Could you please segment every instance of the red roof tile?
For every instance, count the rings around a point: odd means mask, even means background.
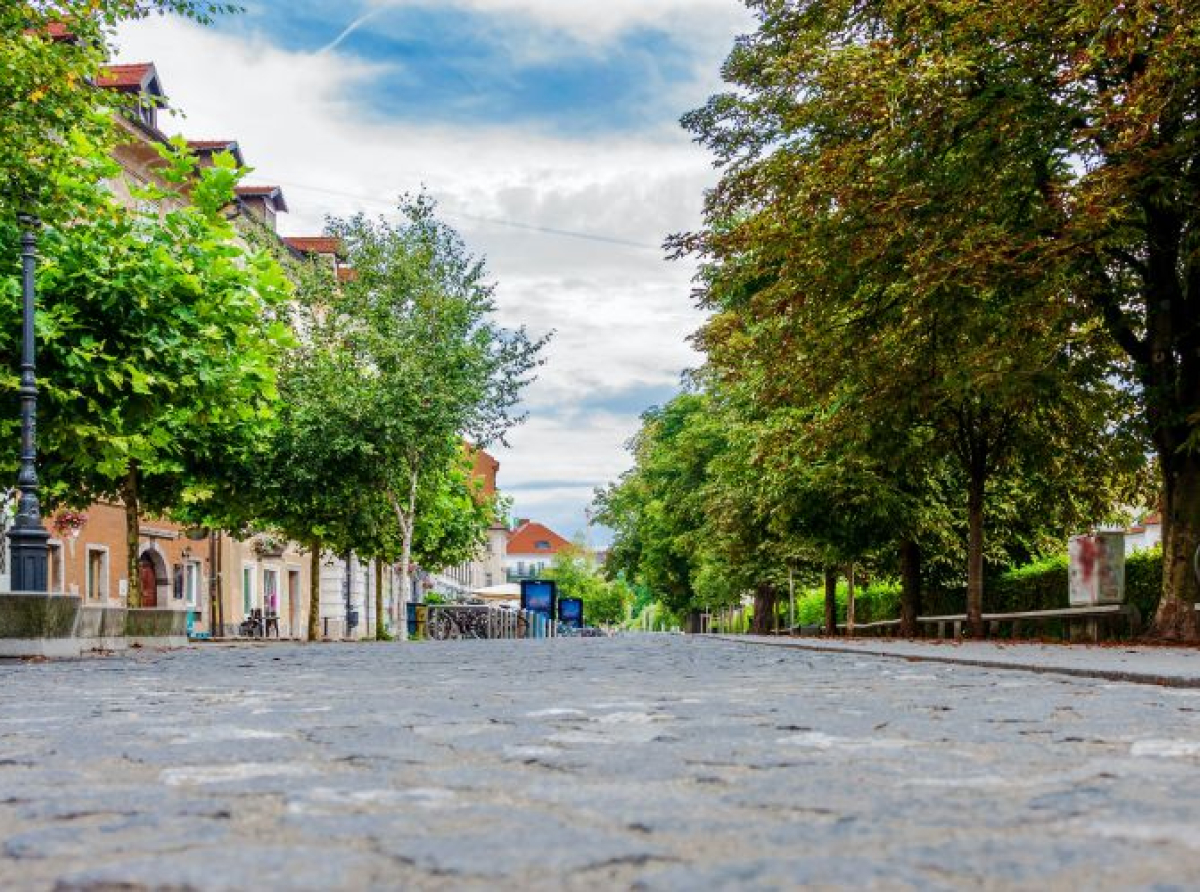
[[[136,90],[141,89],[146,80],[148,75],[154,73],[154,66],[151,62],[125,65],[109,65],[102,68],[97,79],[97,85],[101,87],[123,90]]]
[[[316,237],[284,237],[285,243],[298,252],[309,254],[332,254],[341,256],[345,253],[342,241],[335,237],[320,236]]]
[[[516,529],[510,532],[507,550],[509,555],[553,555],[571,546],[570,542],[544,525],[533,521],[527,521]],[[545,543],[546,547],[538,547],[539,543]]]
[[[71,42],[76,40],[76,36],[73,32],[69,30],[65,23],[53,21],[46,24],[44,28],[40,31],[36,28],[29,28],[24,30],[24,35],[35,35],[40,33],[54,41],[59,42]]]

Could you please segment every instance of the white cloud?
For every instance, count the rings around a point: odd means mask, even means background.
[[[739,0],[605,0],[599,3],[588,0],[442,0],[441,6],[450,6],[473,12],[517,16],[565,32],[581,42],[593,44],[610,40],[622,32],[638,27],[667,27],[692,33],[735,32],[748,26],[751,17]],[[430,0],[372,0],[370,16],[390,8],[431,6]]]
[[[636,428],[639,406],[620,413],[589,408],[586,397],[670,386],[696,359],[684,340],[700,320],[689,299],[691,267],[665,263],[658,247],[667,234],[697,225],[703,188],[715,178],[706,155],[682,132],[668,126],[654,133],[573,139],[515,127],[395,123],[366,114],[357,99],[370,90],[377,68],[339,53],[294,53],[268,44],[260,37],[207,30],[181,20],[156,18],[128,25],[120,34],[121,61],[155,61],[170,98],[188,114],[175,127],[192,137],[238,139],[257,183],[282,184],[293,211],[280,225],[289,235],[319,232],[325,213],[387,212],[398,193],[427,187],[475,253],[485,254],[498,285],[499,314],[506,325],[526,324],[535,334],[557,330],[541,379],[529,392],[530,423],[512,435],[512,449],[498,449],[502,487],[515,496],[520,514],[547,516],[578,530],[592,485],[616,477],[629,463],[622,446]],[[473,6],[520,9],[570,28],[619,28],[662,14],[704,14],[728,3],[666,0],[653,8],[622,0],[599,7],[562,0],[464,0]],[[556,236],[495,221],[608,236],[644,247]],[[575,486],[543,487],[537,481],[580,481]]]

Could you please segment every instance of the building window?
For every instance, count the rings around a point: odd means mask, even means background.
[[[263,594],[265,609],[268,614],[278,614],[279,600],[279,574],[277,570],[271,569],[263,569]]]
[[[65,592],[65,583],[62,543],[52,542],[48,546],[48,592],[53,593],[60,593]]]
[[[199,562],[192,561],[185,564],[184,590],[187,605],[189,609],[196,609],[199,603],[199,597],[201,585],[201,566]]]
[[[541,551],[549,551],[551,547],[550,542],[545,540],[540,540],[535,543],[535,549]]]
[[[255,607],[254,586],[254,568],[251,566],[243,566],[243,573],[242,583],[243,593],[243,611],[245,616],[249,616],[251,611]]]
[[[107,549],[89,545],[86,557],[87,574],[86,583],[86,595],[89,600],[106,600],[109,594],[108,585],[109,557]]]

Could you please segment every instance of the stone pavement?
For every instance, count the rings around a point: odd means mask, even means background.
[[[716,888],[1044,889],[1195,888],[1200,876],[1200,691],[672,636],[613,639],[340,645],[240,645],[52,663],[0,663],[0,888],[9,889],[637,888],[690,890]]]
[[[718,636],[723,640],[748,644],[790,647],[819,652],[882,656],[922,662],[942,662],[991,668],[1002,668],[1179,687],[1200,688],[1200,649],[1121,645],[1075,645],[987,641],[963,642],[924,640],[794,638],[757,636]]]

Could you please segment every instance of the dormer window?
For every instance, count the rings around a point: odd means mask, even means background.
[[[288,208],[281,189],[277,186],[237,186],[236,192],[241,204],[254,216],[273,230],[276,226],[276,215],[281,212],[287,212]]]
[[[541,551],[549,551],[551,547],[550,542],[545,540],[540,540],[535,543],[536,550]]]
[[[188,140],[188,147],[198,159],[201,167],[212,167],[214,155],[224,152],[230,153],[239,168],[246,166],[239,144],[234,140]]]
[[[103,88],[134,96],[137,102],[137,108],[133,115],[138,123],[150,129],[157,130],[157,111],[165,105],[165,96],[154,65],[151,62],[125,65],[110,65],[102,69],[97,79],[97,85]]]

